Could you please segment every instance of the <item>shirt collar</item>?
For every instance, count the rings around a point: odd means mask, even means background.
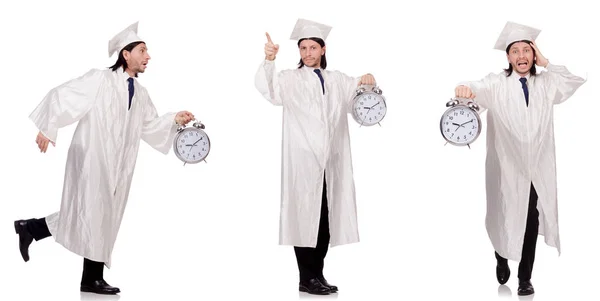
[[[117,75],[117,79],[118,77],[119,81],[122,81],[127,82],[127,81],[131,76],[128,74],[130,73],[125,72],[122,66],[116,70]],[[135,77],[133,77],[134,79],[135,82]]]
[[[313,72],[313,74],[315,69],[319,69],[321,72],[322,73],[323,73],[323,69],[319,68],[310,67],[305,65],[301,68],[304,68],[308,70],[309,72]]]
[[[512,71],[511,77],[516,79],[517,80],[518,80],[523,77],[527,79],[528,82],[530,78],[530,73],[526,74],[528,75],[522,76],[513,70],[513,73]]]

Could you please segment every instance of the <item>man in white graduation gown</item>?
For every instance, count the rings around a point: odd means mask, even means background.
[[[496,274],[500,284],[506,283],[510,275],[507,259],[519,261],[519,295],[529,295],[534,293],[531,278],[538,234],[543,235],[547,244],[556,248],[560,255],[560,245],[557,206],[557,188],[553,117],[553,106],[564,102],[585,82],[583,78],[573,75],[563,66],[550,63],[541,53],[535,42],[540,30],[508,21],[494,48],[506,52],[509,66],[504,72],[490,74],[479,81],[460,83],[455,90],[456,97],[473,98],[487,113],[487,128],[486,187],[487,203],[486,228],[497,258]],[[535,65],[546,68],[538,74]]]
[[[60,244],[72,252],[84,257],[84,263],[80,291],[104,294],[115,294],[120,292],[119,288],[111,286],[103,279],[104,266],[111,267],[111,255],[126,206],[140,141],[144,141],[157,150],[165,154],[169,153],[178,124],[185,124],[195,117],[189,112],[169,113],[159,116],[146,90],[136,79],[139,73],[143,73],[150,58],[146,45],[137,35],[137,21],[109,40],[109,57],[118,52],[118,59],[115,65],[106,70],[93,69],[79,77],[64,83],[51,90],[29,116],[40,131],[36,140],[41,152],[46,152],[49,143],[55,145],[59,128],[78,122],[68,153],[60,210],[43,218],[14,221],[15,229],[19,237],[19,247],[24,260],[29,261],[28,248],[32,241],[51,236]]]
[[[351,102],[358,85],[375,85],[375,79],[370,73],[356,79],[337,71],[326,71],[325,40],[332,27],[299,18],[290,38],[298,41],[298,48],[301,57],[298,68],[276,72],[274,60],[280,46],[273,44],[268,33],[265,48],[266,59],[261,63],[255,76],[255,87],[271,104],[283,107],[282,164],[280,227],[279,244],[294,246],[300,277],[299,290],[313,294],[329,294],[337,291],[337,287],[328,283],[323,275],[324,259],[329,245],[334,246],[359,242],[355,194],[347,116],[351,108]]]

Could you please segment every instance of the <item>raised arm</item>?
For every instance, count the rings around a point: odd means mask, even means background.
[[[577,89],[586,82],[586,80],[569,72],[566,67],[559,65],[554,65],[549,62],[538,49],[536,44],[533,42],[529,44],[535,49],[536,60],[536,64],[546,68],[546,70],[541,72],[542,76],[546,77],[545,86],[546,93],[547,98],[555,104],[559,104],[565,101],[574,94]]]
[[[260,65],[255,76],[255,86],[262,96],[274,105],[282,105],[283,100],[282,91],[284,90],[282,86],[283,84],[280,79],[280,77],[276,72],[274,60],[279,49],[279,45],[274,44],[271,39],[270,35],[266,32],[267,42],[264,49],[265,53],[265,60]]]

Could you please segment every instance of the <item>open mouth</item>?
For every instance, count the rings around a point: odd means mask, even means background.
[[[521,62],[516,65],[519,67],[524,67],[528,66],[528,63],[526,62]]]

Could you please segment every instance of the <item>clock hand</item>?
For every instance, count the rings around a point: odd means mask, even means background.
[[[370,107],[373,108],[379,104],[381,102],[377,102],[377,103]]]
[[[472,119],[469,121],[461,124],[460,126],[462,126],[468,123],[473,122],[473,119]]]

